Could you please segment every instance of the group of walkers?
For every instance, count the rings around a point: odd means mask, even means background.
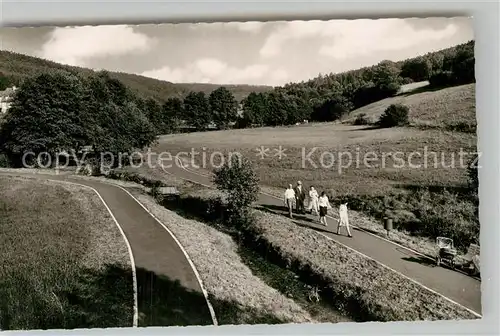
[[[290,218],[293,218],[293,205],[295,204],[296,211],[298,214],[315,213],[319,218],[319,222],[325,226],[328,226],[327,219],[328,210],[333,208],[332,207],[326,194],[323,190],[320,195],[313,186],[310,186],[308,194],[309,197],[307,210],[305,206],[306,192],[301,181],[298,181],[295,189],[291,183],[287,189],[285,190],[284,201],[285,205],[288,209]],[[347,203],[344,203],[339,206],[339,217],[337,231],[338,235],[341,227],[345,227],[349,238],[352,237],[350,230],[347,211]]]

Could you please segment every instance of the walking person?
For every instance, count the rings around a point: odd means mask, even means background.
[[[328,210],[328,209],[332,209],[331,205],[330,205],[328,197],[327,197],[325,192],[323,191],[318,199],[319,213],[320,219],[320,223],[326,226],[328,226],[327,222],[326,217]]]
[[[318,200],[319,196],[317,191],[316,190],[313,186],[311,186],[309,192],[309,202],[307,211],[308,210],[312,215],[313,210],[318,217],[319,215],[319,209]]]
[[[304,205],[305,197],[305,192],[303,188],[301,180],[297,182],[297,186],[295,189],[296,207],[297,213],[304,214],[305,214],[305,209]]]
[[[284,194],[284,201],[285,205],[288,209],[290,218],[293,218],[293,213],[292,215],[293,209],[293,203],[295,200],[295,192],[291,183],[289,186],[286,190]]]
[[[339,205],[339,219],[338,223],[337,234],[341,233],[340,232],[340,227],[345,227],[348,234],[348,237],[352,238],[352,237],[349,224],[348,215],[347,203],[346,203]]]

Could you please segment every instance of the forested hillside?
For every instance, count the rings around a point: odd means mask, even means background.
[[[92,74],[94,71],[90,69],[65,65],[43,59],[6,51],[0,51],[0,90],[3,90],[6,86],[13,85],[19,86],[22,81],[28,77],[55,70],[63,70],[88,75]],[[114,72],[109,72],[111,78],[118,79],[133,91],[143,98],[148,98],[150,97],[162,102],[171,97],[183,97],[191,91],[201,91],[207,94],[223,85],[199,83],[190,83],[180,84],[168,82],[133,74]],[[264,92],[273,88],[266,86],[236,85],[224,85],[235,97],[239,102],[251,92]]]

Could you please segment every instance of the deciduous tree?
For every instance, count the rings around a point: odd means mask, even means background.
[[[236,121],[237,117],[237,110],[238,104],[234,97],[232,93],[224,87],[220,87],[211,92],[209,96],[209,103],[211,111],[213,121],[219,129],[224,129],[228,128],[229,124]]]

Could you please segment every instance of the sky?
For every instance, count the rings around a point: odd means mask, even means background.
[[[186,24],[89,26],[68,27],[0,28],[0,48],[46,59],[61,63],[96,69],[132,73],[177,83],[193,83],[272,85],[276,86],[311,79],[319,74],[336,73],[371,65],[387,59],[397,61],[456,45],[474,39],[472,18],[459,17],[451,18],[366,19],[352,20],[206,23]]]

